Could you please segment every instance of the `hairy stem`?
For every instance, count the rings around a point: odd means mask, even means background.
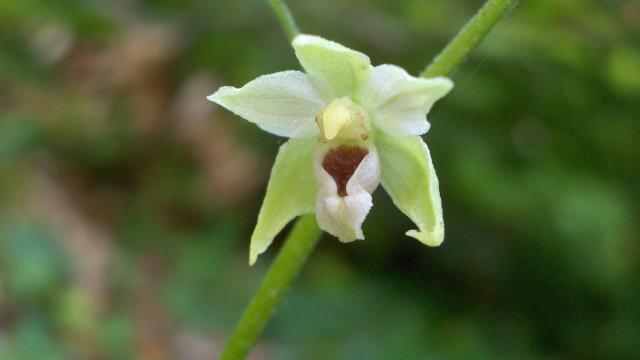
[[[268,0],[268,2],[274,12],[276,16],[287,36],[289,40],[293,40],[300,32],[298,28],[291,12],[286,4],[283,0]]]
[[[436,57],[432,61],[420,75],[427,78],[450,75],[465,59],[468,55],[488,33],[493,27],[519,0],[488,0],[460,31]]]
[[[287,238],[285,243],[270,268],[260,287],[238,323],[220,358],[222,360],[228,360],[243,359],[250,350],[261,333],[282,297],[314,248],[322,232],[317,225],[314,213],[300,218]]]

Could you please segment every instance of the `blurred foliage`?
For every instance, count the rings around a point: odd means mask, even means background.
[[[277,146],[282,142],[204,100],[221,84],[240,85],[261,74],[299,67],[283,34],[262,0],[153,1],[5,0],[0,3],[0,359],[131,358],[206,359],[216,355],[277,250],[273,248],[253,269],[247,266],[248,242]],[[640,352],[640,171],[640,3],[635,0],[527,0],[498,27],[453,77],[457,88],[431,112],[432,130],[426,136],[439,174],[448,234],[443,246],[432,250],[402,235],[412,225],[394,207],[381,189],[376,193],[374,209],[365,224],[366,241],[343,245],[327,235],[271,323],[252,358],[305,359],[542,358],[638,359]],[[416,0],[290,1],[302,29],[366,51],[376,63],[396,63],[417,74],[482,3],[478,1]]]

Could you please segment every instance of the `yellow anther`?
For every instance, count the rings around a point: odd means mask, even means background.
[[[326,140],[332,140],[337,136],[340,130],[351,123],[352,109],[354,105],[350,99],[345,97],[333,100],[324,111],[321,118],[320,128],[323,136]]]
[[[321,135],[322,142],[328,142],[334,139],[352,140],[359,139],[366,140],[370,129],[368,115],[364,108],[357,104],[347,97],[343,97],[332,101],[325,109],[316,116],[316,121],[319,127]]]

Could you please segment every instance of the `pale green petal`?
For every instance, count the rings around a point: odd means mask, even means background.
[[[277,73],[261,76],[239,89],[226,86],[221,88],[207,99],[220,105],[251,122],[268,132],[281,136],[296,138],[313,136],[319,133],[314,117],[324,108],[325,104],[304,73],[297,71],[286,71]]]
[[[250,253],[250,265],[254,264],[258,255],[265,251],[285,225],[298,215],[314,212],[317,192],[317,185],[314,173],[313,162],[313,151],[317,143],[317,139],[308,138],[306,139],[291,139],[280,147],[271,175],[262,207],[259,214],[257,224],[251,238]]]
[[[453,83],[449,79],[442,77],[427,79],[413,77],[400,67],[392,65],[381,65],[373,68],[371,80],[363,93],[364,102],[372,109],[374,125],[387,132],[398,136],[419,135],[426,133],[430,127],[427,119],[427,114],[435,102],[447,94],[453,88]]]
[[[431,159],[430,153],[427,146],[419,136],[395,137],[381,131],[376,134],[376,145],[379,154],[381,169],[381,183],[391,197],[395,205],[417,225],[418,230],[409,230],[406,234],[429,246],[437,246],[441,244],[444,238],[444,226],[438,180]]]
[[[369,57],[362,53],[355,51],[337,43],[316,36],[306,35],[298,35],[293,41],[293,45],[297,57],[301,64],[308,74],[326,82],[333,88],[335,97],[340,97],[347,96],[355,98],[360,90],[368,82],[372,69]]]

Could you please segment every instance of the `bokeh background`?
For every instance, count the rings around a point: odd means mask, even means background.
[[[204,99],[221,85],[240,86],[261,74],[299,68],[289,44],[266,4],[258,0],[103,0],[1,0],[0,9],[0,359],[214,359],[276,253],[283,236],[253,268],[247,265],[249,239],[281,137],[271,136]],[[439,175],[447,229],[446,241],[440,248],[428,248],[402,234],[412,226],[379,187],[364,228],[367,240],[345,245],[326,235],[280,307],[252,355],[252,359],[327,359],[640,358],[640,2],[633,0],[526,0],[497,27],[453,77],[456,88],[430,112],[431,130],[426,136]],[[359,0],[291,1],[290,5],[303,31],[327,37],[368,53],[375,64],[393,62],[417,74],[482,4],[477,0]]]

